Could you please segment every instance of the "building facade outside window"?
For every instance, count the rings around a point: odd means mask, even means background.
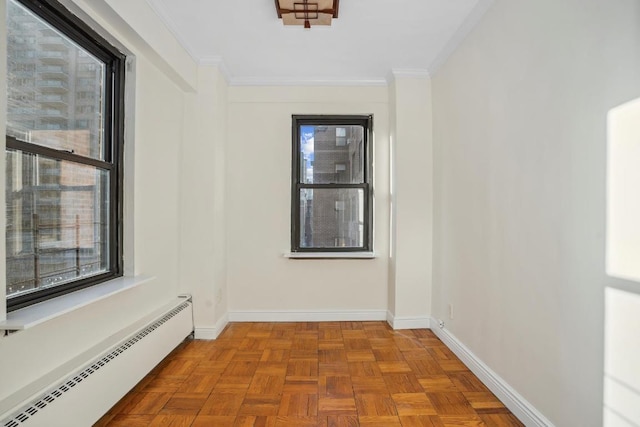
[[[7,309],[13,310],[122,275],[122,167],[124,76],[125,56],[55,0],[8,0],[6,19],[7,54],[6,181],[6,283]]]
[[[292,158],[292,229],[291,252],[353,252],[373,250],[372,138],[372,116],[323,116],[293,115],[292,120],[293,153]]]

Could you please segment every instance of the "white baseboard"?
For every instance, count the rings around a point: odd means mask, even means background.
[[[309,322],[328,321],[382,321],[386,320],[386,312],[383,310],[355,310],[353,311],[232,311],[228,313],[228,320],[231,322],[290,322],[305,321]]]
[[[430,317],[426,316],[416,317],[401,317],[395,316],[390,312],[388,310],[386,318],[387,322],[394,330],[409,329],[423,329],[430,328]]]
[[[215,340],[225,328],[229,321],[228,313],[221,317],[212,328],[202,328],[196,327],[194,330],[194,338],[202,340]]]
[[[492,370],[459,340],[445,328],[439,328],[437,319],[431,318],[432,331],[441,339],[481,381],[504,403],[507,408],[527,426],[544,427],[554,427],[554,425],[547,419],[530,403],[522,396],[513,389],[508,383]]]

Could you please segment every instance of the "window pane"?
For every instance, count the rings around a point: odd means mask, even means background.
[[[103,96],[105,69],[104,63],[73,43],[68,38],[15,1],[9,1],[7,5],[7,79],[8,97],[7,134],[21,140],[94,158],[104,160],[103,137]]]
[[[6,198],[7,220],[6,234],[7,292],[8,297],[60,285],[77,279],[94,275],[107,271],[109,265],[108,236],[109,225],[108,220],[109,203],[108,186],[109,172],[90,166],[52,159],[15,150],[7,150],[6,173]]]
[[[326,126],[309,125],[300,127],[300,158],[301,162],[300,169],[300,182],[321,184],[334,183],[364,183],[364,145],[363,138],[365,129],[361,126],[337,125]]]
[[[316,247],[327,248],[364,247],[364,191],[360,189],[319,189],[300,189],[300,248],[307,248]]]

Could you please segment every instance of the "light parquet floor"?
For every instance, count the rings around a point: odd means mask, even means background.
[[[303,322],[299,323],[230,323],[216,341],[187,340],[166,358],[94,426],[119,427],[157,426],[186,427],[304,427],[308,426],[331,427],[443,427],[456,426],[491,427],[524,426],[504,406],[429,329],[394,331],[384,322]]]

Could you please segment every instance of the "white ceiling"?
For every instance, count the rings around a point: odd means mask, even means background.
[[[411,70],[432,71],[466,33],[486,8],[490,0],[340,0],[339,19],[334,19],[330,27],[312,27],[309,31],[299,27],[285,27],[277,17],[273,0],[147,0],[153,8],[195,59],[202,63],[222,61],[230,80],[238,82],[263,82],[360,81],[369,82],[384,81],[392,70]]]

